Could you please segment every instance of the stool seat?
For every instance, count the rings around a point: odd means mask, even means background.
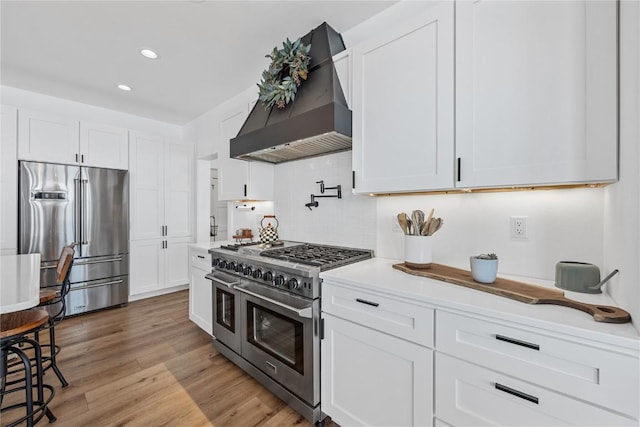
[[[0,339],[4,340],[16,336],[20,336],[28,332],[38,328],[46,324],[49,318],[49,315],[47,311],[42,309],[32,309],[4,314],[0,317]]]

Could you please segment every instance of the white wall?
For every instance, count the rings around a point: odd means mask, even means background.
[[[17,107],[67,116],[76,117],[81,120],[93,121],[125,128],[181,141],[183,137],[182,126],[166,123],[129,114],[51,96],[6,86],[0,86],[0,103]]]
[[[612,279],[609,291],[618,304],[630,312],[633,319],[640,319],[640,146],[640,1],[622,1],[620,5],[620,176],[619,182],[606,188],[605,193],[604,244],[604,263],[607,269],[620,268],[620,274]],[[634,321],[636,328],[640,330],[640,322]]]
[[[348,246],[367,249],[376,249],[376,200],[371,197],[351,195],[351,151],[339,153],[280,164],[275,167],[274,179],[275,185],[275,212],[280,222],[280,237],[285,239],[342,246]],[[311,193],[320,195],[320,186],[316,182],[324,179],[325,186],[332,187],[340,184],[342,188],[342,199],[334,198],[318,198],[319,206],[311,211],[304,205],[309,202]],[[335,190],[326,190],[325,195],[335,194]]]

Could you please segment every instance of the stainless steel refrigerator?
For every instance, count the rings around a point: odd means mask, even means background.
[[[56,286],[55,266],[63,246],[75,243],[75,257],[70,276],[71,288],[66,300],[67,316],[127,303],[129,291],[128,232],[129,228],[128,187],[128,171],[21,161],[19,167],[19,235],[18,250],[20,254],[41,253],[41,287]]]

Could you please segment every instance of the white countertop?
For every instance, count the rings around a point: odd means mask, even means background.
[[[40,301],[40,253],[36,254],[16,255],[6,255],[0,256],[0,313],[8,313],[30,308],[38,305]]]
[[[392,265],[403,261],[380,258],[373,258],[321,273],[321,277],[326,281],[360,288],[393,296],[397,296],[429,304],[443,309],[462,310],[468,313],[475,313],[505,321],[531,326],[557,333],[565,333],[574,336],[631,349],[637,352],[640,348],[640,334],[631,323],[621,324],[608,324],[594,321],[591,315],[575,309],[553,305],[534,305],[523,303],[503,297],[428,278],[411,275],[392,268]],[[587,294],[565,291],[566,298],[593,304],[616,305],[607,294]],[[512,276],[500,276],[556,289],[552,282]]]
[[[197,249],[199,249],[207,251],[212,248],[217,248],[223,245],[232,244],[237,243],[234,241],[224,240],[226,241],[214,241],[216,242],[207,241],[197,242],[189,244],[189,247]]]

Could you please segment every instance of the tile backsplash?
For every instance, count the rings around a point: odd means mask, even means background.
[[[376,250],[376,199],[372,197],[353,195],[351,189],[351,151],[280,164],[275,167],[275,198],[274,203],[276,215],[280,222],[280,237],[285,239],[332,245],[345,246]],[[310,194],[320,194],[319,180],[323,180],[326,187],[342,186],[342,198],[318,198],[319,206],[310,210],[304,205],[310,201]],[[335,194],[335,190],[326,190],[325,194]]]
[[[445,220],[444,226],[434,237],[434,261],[468,269],[469,255],[494,251],[500,258],[500,273],[554,280],[556,261],[567,260],[589,262],[603,267],[603,253],[604,189],[581,189],[522,191],[501,193],[484,193],[375,197],[352,195],[351,190],[351,152],[344,152],[277,165],[275,169],[275,191],[274,210],[280,222],[280,237],[285,239],[371,249],[375,250],[376,256],[397,259],[403,259],[403,238],[400,230],[394,230],[394,218],[398,212],[422,209],[426,213],[433,207],[437,216]],[[326,186],[342,185],[342,199],[332,198],[318,199],[320,205],[311,211],[304,206],[310,199],[310,194],[321,194],[317,182],[323,179]],[[527,216],[527,240],[517,240],[510,237],[510,216]]]

